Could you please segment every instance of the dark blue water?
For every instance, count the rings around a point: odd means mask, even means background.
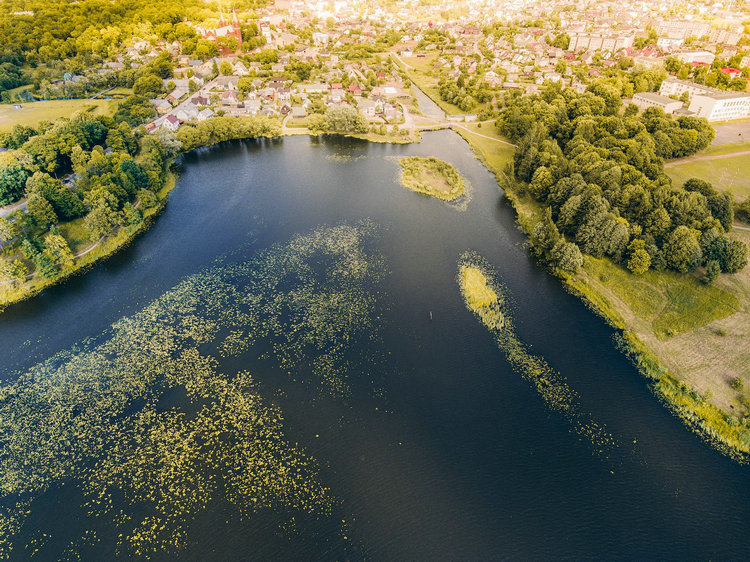
[[[297,517],[295,532],[280,532],[276,515],[263,513],[240,520],[216,505],[191,525],[191,548],[162,558],[207,560],[363,558],[409,560],[596,558],[633,559],[742,559],[750,556],[749,471],[711,449],[660,405],[637,372],[614,347],[612,330],[529,259],[512,211],[493,179],[457,134],[447,131],[424,134],[420,145],[369,144],[347,138],[318,142],[306,137],[233,143],[194,152],[183,158],[178,186],[154,226],[124,251],[85,274],[0,315],[0,374],[7,382],[36,363],[102,332],[118,319],[132,315],[186,278],[228,255],[234,260],[250,259],[264,249],[325,225],[352,224],[367,218],[382,227],[375,243],[389,270],[381,288],[382,336],[375,346],[389,354],[382,368],[383,395],[346,401],[312,394],[302,372],[293,380],[272,365],[249,357],[226,362],[226,367],[252,369],[262,394],[283,411],[285,436],[319,462],[322,480],[341,501],[329,516]],[[580,397],[579,407],[610,432],[619,445],[602,452],[546,405],[530,384],[510,368],[491,335],[465,307],[456,283],[457,261],[466,250],[476,251],[492,264],[512,297],[519,338],[563,375]],[[398,155],[436,156],[453,163],[471,184],[473,197],[464,212],[404,189],[398,183]],[[32,504],[33,515],[15,538],[14,559],[31,557],[23,545],[43,530],[56,537],[41,551],[43,559],[60,557],[60,547],[76,536],[80,496],[64,485]],[[117,552],[104,528],[99,543],[80,549],[84,559],[102,559]],[[346,540],[341,536],[341,518],[348,521]]]

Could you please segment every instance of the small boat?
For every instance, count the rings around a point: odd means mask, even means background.
[[[430,321],[433,321],[433,314],[431,310],[429,313]]]

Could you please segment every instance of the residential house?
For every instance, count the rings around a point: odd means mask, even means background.
[[[220,105],[235,105],[239,104],[239,93],[236,91],[224,91],[220,96]]]
[[[154,106],[157,111],[160,115],[167,113],[171,111],[172,107],[171,103],[165,99],[160,98],[156,98],[149,101],[154,105]]]
[[[244,108],[246,113],[252,115],[257,115],[260,111],[262,106],[261,101],[256,99],[257,100],[244,100]]]
[[[162,122],[161,126],[171,131],[175,131],[180,127],[181,122],[175,115],[171,114],[166,117],[166,119]]]
[[[358,108],[366,118],[371,120],[376,119],[377,115],[376,114],[378,106],[376,102],[366,99],[362,99],[358,104]]]
[[[230,75],[228,76],[220,76],[216,78],[214,85],[214,89],[217,89],[225,91],[237,91],[238,89],[239,76]]]
[[[205,108],[199,112],[197,116],[197,121],[203,121],[210,118],[214,117],[214,113],[212,109],[208,108]]]
[[[178,119],[183,122],[196,120],[200,111],[193,105],[191,104],[186,104],[175,110],[173,114]]]
[[[184,98],[189,93],[187,89],[183,88],[176,88],[167,95],[166,99],[174,105],[178,104],[180,99]]]

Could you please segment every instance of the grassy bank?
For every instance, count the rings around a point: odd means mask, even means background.
[[[654,393],[694,431],[723,452],[741,461],[747,461],[750,445],[750,354],[746,344],[750,335],[750,267],[735,275],[722,275],[710,286],[703,285],[696,275],[681,275],[671,272],[648,271],[644,276],[635,276],[609,260],[586,256],[584,267],[578,274],[563,277],[562,281],[567,290],[578,296],[593,310],[622,332],[622,348],[642,373],[651,380]],[[516,211],[518,222],[528,235],[542,214],[542,209],[514,179],[507,165],[512,159],[513,149],[480,137],[464,129],[456,128],[485,166],[494,173]],[[733,231],[732,237],[750,242],[750,231]],[[726,154],[727,148],[718,147],[720,153]]]
[[[438,89],[438,81],[434,76],[432,69],[432,63],[435,57],[422,58],[414,57],[407,58],[393,57],[396,63],[408,76],[411,81],[430,98],[448,115],[456,115],[466,113],[456,106],[443,101],[440,97]]]
[[[47,278],[37,275],[15,287],[4,286],[0,288],[0,312],[9,305],[28,299],[38,294],[45,289],[62,282],[74,276],[85,272],[97,262],[114,254],[128,245],[140,234],[150,228],[154,219],[166,206],[169,192],[174,188],[176,180],[174,174],[169,174],[165,185],[158,194],[159,200],[157,205],[144,211],[142,222],[132,227],[120,226],[114,232],[97,242],[90,241],[81,219],[63,225],[60,229],[73,252],[81,255],[75,259],[73,265],[53,278]]]

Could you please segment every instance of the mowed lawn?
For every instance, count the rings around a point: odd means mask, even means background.
[[[118,103],[118,100],[78,99],[76,100],[61,100],[21,103],[21,109],[14,109],[13,105],[7,104],[0,104],[0,132],[9,130],[17,124],[33,126],[44,120],[54,121],[61,117],[69,117],[79,111],[91,111],[95,114],[111,114],[114,104]]]
[[[718,189],[729,192],[739,201],[750,198],[750,152],[750,143],[740,143],[735,145],[722,145],[710,148],[695,157],[668,163],[665,167],[665,171],[670,177],[675,185],[680,186],[689,179],[698,178],[709,182]],[[745,153],[731,156],[727,156],[733,153]]]

